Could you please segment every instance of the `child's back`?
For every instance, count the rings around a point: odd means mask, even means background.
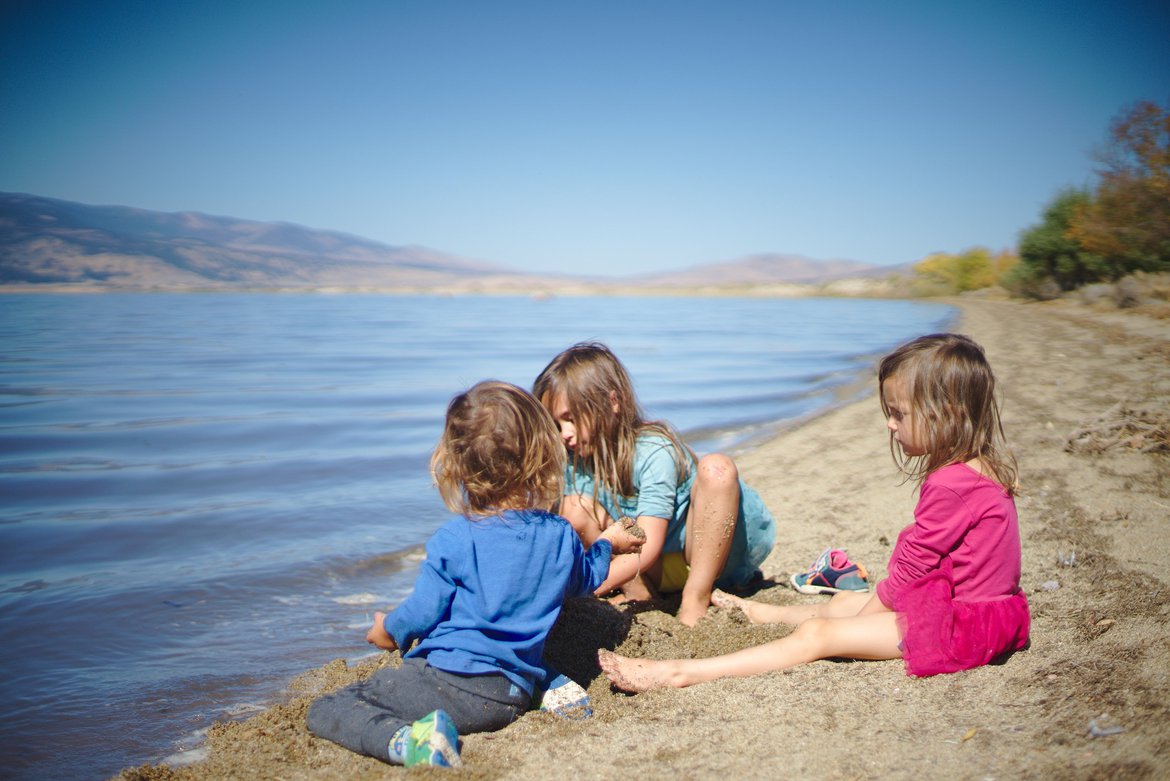
[[[456,517],[438,530],[427,544],[427,554],[411,597],[386,618],[386,628],[403,649],[419,643],[404,656],[425,658],[429,663],[447,671],[470,675],[501,672],[531,696],[535,683],[545,675],[541,661],[544,643],[566,597],[587,594],[601,582],[597,577],[608,570],[609,546],[585,552],[571,525],[561,517],[542,510],[509,511],[472,521]]]

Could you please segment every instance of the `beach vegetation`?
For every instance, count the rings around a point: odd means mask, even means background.
[[[1101,164],[1096,185],[1093,189],[1070,188],[1060,191],[1046,207],[1039,223],[1021,232],[1019,245],[1020,264],[1006,277],[1005,286],[1017,294],[1040,299],[1056,297],[1067,291],[1102,282],[1114,282],[1134,273],[1170,271],[1170,111],[1148,101],[1139,103],[1112,123],[1108,144],[1095,155]]]
[[[1070,222],[1068,233],[1088,251],[1109,259],[1112,273],[1117,277],[1136,271],[1170,271],[1170,111],[1148,101],[1140,103],[1112,124],[1109,144],[1096,155],[1102,166],[1098,171],[1100,179],[1093,198],[1075,211]]]
[[[913,266],[914,276],[911,287],[916,295],[951,295],[978,290],[1000,284],[1005,275],[1018,264],[1018,256],[1009,249],[994,253],[986,247],[976,246],[955,254],[935,252]]]
[[[1060,192],[1046,207],[1040,223],[1027,229],[1021,234],[1019,246],[1020,262],[1007,277],[1005,286],[1014,292],[1029,297],[1044,299],[1056,297],[1063,291],[1071,290],[1095,282],[1113,278],[1107,259],[1087,250],[1070,232],[1070,226],[1075,215],[1092,201],[1092,194],[1084,189],[1069,188]]]

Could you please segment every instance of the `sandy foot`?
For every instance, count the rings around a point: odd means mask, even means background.
[[[662,688],[670,685],[660,662],[644,659],[635,659],[622,656],[606,649],[598,649],[598,660],[601,668],[605,675],[616,688],[629,692],[642,692],[655,688]]]
[[[758,603],[716,589],[711,595],[711,605],[725,609],[737,609],[744,613],[751,624],[769,623],[764,617],[757,615],[755,608],[759,607]]]

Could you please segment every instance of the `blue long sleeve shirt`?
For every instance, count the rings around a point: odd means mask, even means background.
[[[458,517],[441,526],[426,544],[426,555],[411,595],[385,618],[384,627],[407,657],[423,657],[432,667],[462,675],[501,673],[531,694],[535,683],[545,677],[541,660],[544,644],[566,598],[591,594],[606,578],[613,549],[607,540],[598,540],[586,552],[571,525],[558,515],[538,510],[524,510],[474,520]]]

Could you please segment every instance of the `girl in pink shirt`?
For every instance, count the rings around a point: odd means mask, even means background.
[[[616,687],[630,691],[669,686],[681,687],[729,676],[747,676],[826,658],[877,660],[902,658],[909,675],[926,676],[978,667],[1028,644],[1030,609],[1020,586],[1021,550],[1013,495],[1017,482],[1016,464],[1005,442],[995,395],[995,379],[981,347],[965,335],[937,334],[917,338],[884,357],[879,367],[879,388],[895,463],[921,487],[914,521],[900,533],[888,566],[888,577],[877,584],[876,593],[843,591],[821,604],[780,606],[752,601],[717,591],[711,598],[715,606],[740,608],[752,623],[788,623],[796,629],[781,639],[721,656],[702,659],[650,660],[623,657],[604,649],[598,652],[602,670]]]

